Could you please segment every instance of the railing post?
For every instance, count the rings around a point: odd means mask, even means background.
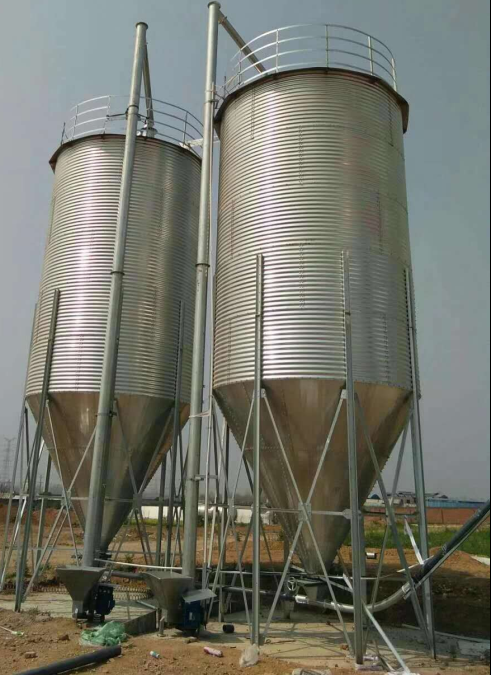
[[[279,70],[279,30],[277,30],[276,33],[276,71],[278,74]]]
[[[372,37],[368,35],[368,45],[370,64],[370,70],[371,74],[374,74],[374,63],[373,54]]]
[[[329,26],[330,25],[326,24],[325,29],[326,49],[326,67],[329,67]]]
[[[74,123],[72,131],[72,136],[71,140],[73,140],[75,136],[75,132],[77,123],[78,117],[79,104],[76,105],[75,114]]]
[[[108,97],[108,103],[106,111],[106,115],[103,128],[103,132],[105,135],[106,131],[107,125],[109,118],[112,100],[112,96],[110,94]]]
[[[393,57],[391,60],[392,70],[392,74],[394,90],[397,92],[398,91],[397,78],[396,67],[395,60]]]

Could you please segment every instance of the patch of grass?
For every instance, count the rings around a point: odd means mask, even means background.
[[[471,555],[487,557],[491,557],[491,530],[488,528],[474,532],[471,536],[459,549]],[[439,548],[448,543],[458,530],[460,528],[444,528],[446,529],[430,530],[429,535],[429,540],[430,548]],[[373,528],[367,528],[366,533],[366,544],[367,548],[371,548],[380,549],[383,543],[384,535],[384,530]],[[413,548],[409,537],[402,528],[399,528],[399,535],[405,549]],[[391,532],[388,541],[388,548],[391,549],[395,548],[395,542]],[[417,541],[419,540],[418,533],[418,528],[415,526],[412,528]],[[350,540],[347,541],[349,546]]]

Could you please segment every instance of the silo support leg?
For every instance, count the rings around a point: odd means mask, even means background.
[[[426,505],[426,499],[422,449],[421,442],[421,431],[418,413],[414,414],[419,406],[419,402],[416,402],[415,409],[413,413],[412,424],[413,462],[414,467],[416,491],[416,498],[418,510],[420,545],[420,550],[422,555],[425,560],[430,557],[430,553]],[[435,659],[437,658],[434,618],[432,583],[431,579],[428,579],[423,586],[423,602],[427,626],[430,636],[432,652]]]
[[[426,504],[426,495],[420,406],[420,397],[418,384],[419,378],[419,363],[417,345],[417,333],[416,329],[412,274],[410,268],[406,268],[405,273],[406,291],[409,325],[409,336],[411,359],[411,368],[413,392],[413,407],[411,423],[411,431],[416,495],[419,517],[420,550],[425,560],[430,556]],[[431,644],[434,658],[437,659],[434,619],[432,587],[430,578],[423,586],[423,600],[427,626],[430,636]]]
[[[363,589],[362,578],[365,553],[361,534],[362,516],[359,501],[358,465],[355,388],[352,340],[352,317],[350,279],[350,251],[344,251],[342,259],[344,282],[344,314],[346,365],[346,391],[347,413],[348,447],[352,544],[353,591],[355,639],[355,660],[358,665],[364,665],[364,636]]]
[[[158,519],[156,549],[156,564],[161,567],[162,559],[162,547],[163,527],[164,511],[163,513],[164,506],[165,488],[167,468],[167,454],[162,459],[160,476],[159,493]]]
[[[47,405],[52,363],[60,297],[60,292],[58,288],[54,291],[47,350],[44,368],[43,381],[40,404],[40,413],[32,450],[32,465],[30,485],[26,508],[26,520],[24,530],[24,536],[18,556],[17,577],[15,603],[15,611],[19,612],[22,606],[24,581],[31,533],[32,517],[34,505],[37,476],[39,465],[39,459],[41,451],[44,420]]]
[[[3,591],[5,580],[7,566],[4,562],[8,547],[8,536],[10,528],[10,521],[13,502],[15,494],[15,486],[19,464],[19,459],[22,453],[22,446],[25,429],[25,414],[29,367],[34,337],[34,332],[36,323],[37,309],[37,304],[34,310],[32,322],[30,341],[28,356],[28,365],[24,385],[16,445],[8,505],[6,514],[4,534],[4,539],[0,564],[1,581],[0,584],[0,592]],[[21,488],[22,480],[22,475],[20,475],[19,484]],[[18,514],[20,509],[18,508]]]
[[[44,538],[45,520],[49,489],[50,485],[51,470],[52,464],[51,456],[48,454],[43,490],[43,495],[41,499],[41,508],[40,512],[36,550],[36,566],[39,561]]]
[[[377,481],[383,498],[389,523],[401,563],[403,567],[411,592],[411,599],[416,616],[421,629],[423,632],[430,648],[432,645],[431,640],[419,602],[416,589],[409,567],[402,543],[398,532],[397,523],[392,504],[389,499],[376,453],[371,439],[363,409],[357,396],[356,399],[358,412],[363,432],[377,477]]]

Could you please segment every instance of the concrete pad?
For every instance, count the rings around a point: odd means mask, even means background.
[[[475,660],[479,660],[483,658],[486,654],[489,654],[491,647],[491,642],[484,642],[478,643],[465,640],[459,640],[458,643],[460,653],[464,656]]]
[[[278,613],[278,620],[272,624],[266,643],[261,648],[262,653],[280,660],[287,664],[296,663],[305,667],[322,670],[354,667],[342,628],[335,615],[324,616],[297,609],[292,616],[292,620],[287,622]],[[445,638],[437,638],[439,658],[438,662],[433,661],[428,653],[424,637],[419,632],[384,626],[384,630],[401,655],[411,672],[418,673],[424,669],[431,673],[441,673],[442,663],[451,662],[453,668],[468,666],[470,659],[459,655],[453,646],[452,641]],[[226,616],[226,623],[235,624],[235,633],[231,635],[223,634],[223,624],[210,623],[203,638],[218,647],[235,646],[239,649],[244,649],[249,643],[249,630],[244,612]],[[370,655],[374,657],[380,654],[394,671],[398,670],[398,663],[379,635],[372,629],[370,633]],[[350,639],[353,640],[353,623],[348,621],[346,625]],[[262,631],[267,617],[263,615]]]
[[[39,609],[40,612],[48,612],[54,617],[72,617],[72,600],[68,593],[32,593],[23,604],[23,611],[27,611],[30,609]],[[115,608],[109,616],[109,620],[130,621],[148,613],[150,608],[142,605],[133,600],[123,600],[117,599]],[[0,608],[5,609],[14,610],[15,602],[14,596],[6,595],[0,595]]]

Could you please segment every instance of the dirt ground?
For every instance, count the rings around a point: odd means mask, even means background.
[[[435,574],[434,583],[436,626],[439,631],[488,639],[490,627],[490,569],[464,553],[458,552]],[[24,636],[13,636],[0,628],[0,675],[14,675],[28,669],[91,650],[78,645],[80,630],[71,620],[53,618],[35,613],[16,614],[0,609],[0,627],[26,632]],[[142,672],[182,675],[193,668],[197,675],[235,675],[239,670],[240,648],[224,648],[224,659],[214,659],[204,654],[205,638],[198,644],[187,644],[181,639],[163,641],[154,636],[133,638],[123,646],[123,655],[112,662],[80,671],[112,675],[131,675]],[[268,552],[263,545],[262,562],[264,567],[281,569],[284,561],[284,544],[279,526],[267,527]],[[388,550],[385,561],[381,597],[389,595],[401,585],[400,562],[396,550]],[[74,563],[70,529],[66,526],[62,531],[58,544],[67,549],[56,552],[50,562],[50,567],[42,583],[53,584],[56,566]],[[385,625],[400,626],[404,624],[417,625],[410,602],[395,607],[379,617]],[[137,529],[132,526],[122,547],[120,560],[135,564],[148,562],[140,551]],[[252,669],[253,675],[290,675],[295,665],[264,657],[259,665]],[[462,675],[465,671],[477,675],[490,674],[489,667],[479,665],[456,669],[442,665],[439,671],[432,670],[430,675]],[[227,546],[227,560],[232,565],[237,559],[237,544],[231,536]],[[250,570],[252,559],[252,541],[246,546],[243,558],[245,569]],[[204,531],[201,527],[198,534],[198,563],[202,564]],[[83,531],[74,523],[73,529],[76,542],[80,549],[83,542]],[[244,546],[247,528],[239,526],[239,548]],[[351,563],[351,550],[344,546],[342,555],[347,565]],[[151,547],[155,549],[155,527],[148,526]],[[335,671],[336,675],[351,675],[354,671],[339,666]],[[4,511],[0,506],[0,539],[3,539]],[[370,576],[376,572],[377,562],[369,562],[367,571]],[[47,517],[48,523],[53,524],[57,512],[49,510]],[[411,565],[417,561],[413,551],[405,551]],[[215,539],[212,561],[218,563],[218,547]],[[161,653],[162,658],[157,660],[149,656],[151,650]],[[37,514],[34,514],[34,537],[36,534]],[[11,572],[13,577],[15,559],[12,559]],[[175,560],[176,567],[181,563],[178,554]],[[428,675],[423,669],[418,675]]]
[[[203,649],[207,645],[206,637],[197,643],[187,644],[184,638],[162,640],[154,635],[129,639],[123,646],[122,656],[100,665],[88,667],[77,672],[83,673],[94,672],[100,675],[136,675],[140,673],[175,675],[194,673],[201,675],[234,675],[245,672],[239,666],[240,648],[223,648],[223,659],[218,659],[205,655]],[[23,636],[13,636],[4,631],[5,635],[0,636],[0,672],[4,675],[17,675],[24,671],[93,650],[79,645],[80,629],[71,619],[53,619],[47,615],[32,613],[15,614],[6,610],[0,610],[0,626],[25,633]],[[245,671],[255,675],[291,675],[294,668],[300,665],[262,656],[259,665]],[[474,675],[489,675],[490,667],[482,665],[465,666],[457,669],[442,664],[438,672],[442,675],[461,675],[465,672]],[[335,675],[354,675],[355,670],[341,666],[335,668]],[[150,651],[155,651],[161,655],[158,660],[150,656]],[[429,675],[430,671],[422,670],[419,675]],[[435,669],[430,674],[435,675]]]

